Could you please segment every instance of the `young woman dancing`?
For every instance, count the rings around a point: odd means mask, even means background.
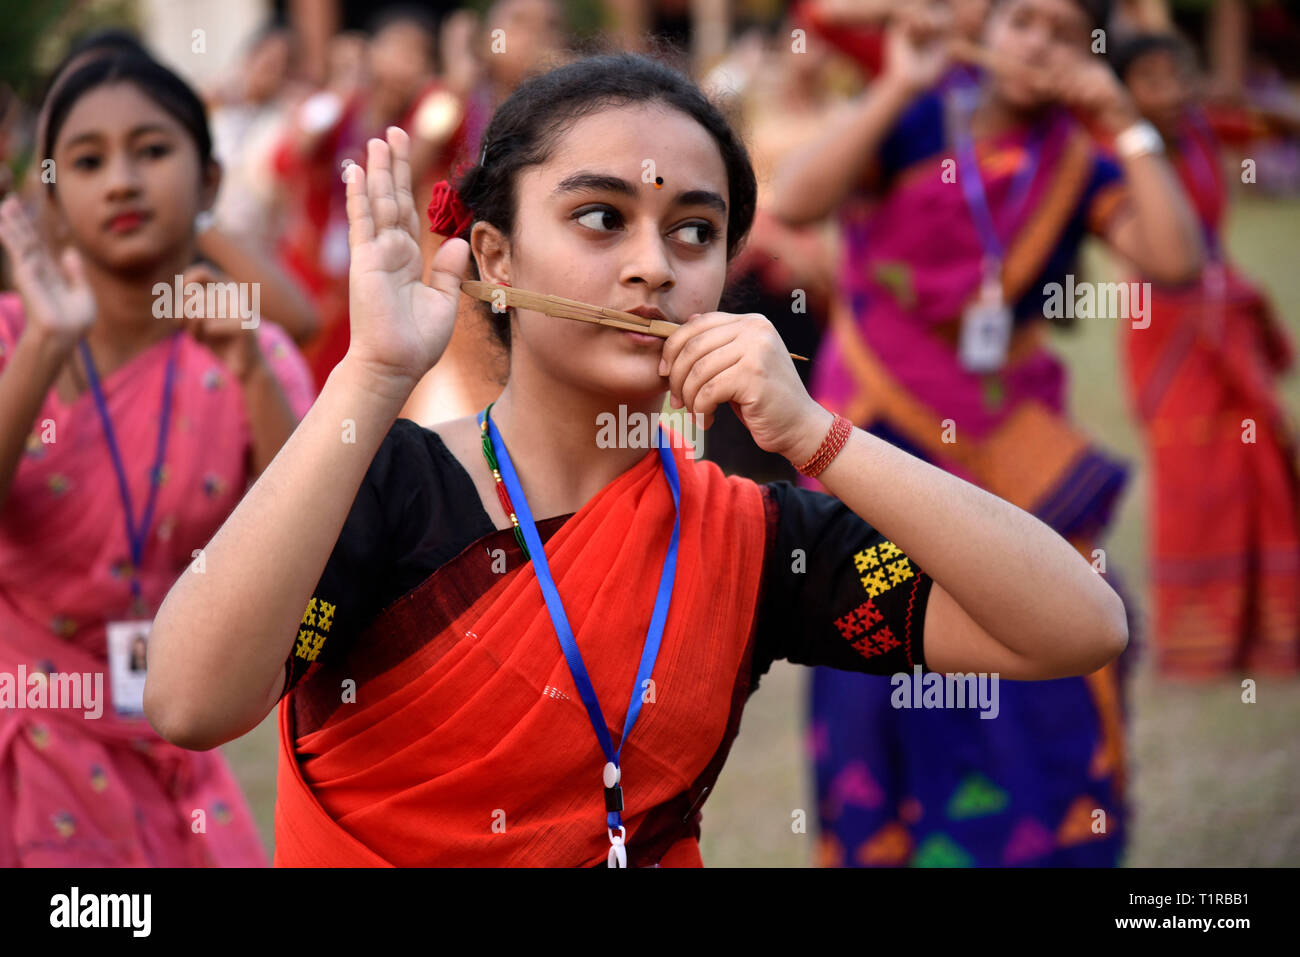
[[[745,149],[723,117],[686,77],[640,55],[584,58],[525,82],[494,113],[479,162],[458,181],[467,210],[423,279],[404,132],[368,142],[367,165],[347,168],[352,344],[295,434],[206,549],[206,571],[179,579],[157,618],[144,706],[157,730],[180,745],[207,749],[249,731],[281,701],[276,863],[300,865],[699,865],[699,808],[722,767],[748,695],[775,658],[876,673],[975,670],[1028,680],[1087,673],[1115,657],[1128,643],[1123,605],[1064,539],[1024,511],[847,425],[811,400],[768,319],[715,312],[727,269],[754,217],[755,181]],[[473,278],[664,317],[680,326],[665,340],[514,308],[497,323],[510,348],[510,380],[484,412],[425,429],[395,416],[413,387],[446,347],[473,251]],[[833,495],[730,477],[665,440],[605,442],[606,413],[648,416],[661,410],[665,392],[708,425],[718,404],[730,403],[760,446],[819,476]]]

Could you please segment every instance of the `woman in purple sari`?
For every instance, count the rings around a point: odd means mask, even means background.
[[[994,71],[974,84],[947,66],[947,39],[922,20],[890,26],[884,74],[823,141],[785,167],[777,184],[777,214],[796,222],[838,206],[844,237],[839,296],[815,367],[811,392],[826,408],[1040,517],[1106,572],[1103,551],[1094,550],[1126,479],[1126,469],[1097,448],[1066,419],[1064,369],[1043,345],[1044,319],[1074,288],[1073,263],[1084,234],[1093,233],[1153,275],[1184,280],[1200,266],[1201,250],[1193,219],[1160,145],[1104,62],[1086,52],[1108,12],[1105,4],[1057,0],[1001,0],[992,4],[983,39]],[[878,866],[1114,866],[1123,848],[1123,722],[1119,676],[1114,664],[1086,677],[1036,683],[986,681],[980,698],[963,702],[952,692],[977,686],[950,681],[937,699],[901,680],[817,671],[813,680],[809,745],[815,762],[823,864]],[[1119,135],[1121,163],[1103,158],[1084,124]],[[892,586],[863,569],[864,594],[873,597]],[[989,561],[1033,562],[1033,555],[1000,555]],[[844,622],[845,639],[852,641],[856,622]]]

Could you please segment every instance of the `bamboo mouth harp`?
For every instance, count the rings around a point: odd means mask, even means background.
[[[552,316],[588,322],[665,338],[678,328],[678,324],[665,320],[653,319],[607,307],[597,306],[557,296],[533,292],[514,287],[474,280],[466,280],[461,283],[462,292],[477,300],[536,311]],[[807,357],[788,352],[792,359],[809,361]]]

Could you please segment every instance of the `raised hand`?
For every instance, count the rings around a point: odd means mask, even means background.
[[[10,196],[0,203],[0,241],[10,257],[15,284],[23,301],[27,323],[35,330],[71,344],[83,335],[95,321],[96,304],[85,274],[79,254],[72,248],[65,250],[57,266],[26,215],[17,196]]]
[[[704,429],[712,426],[717,407],[728,402],[760,448],[782,455],[800,465],[809,458],[829,426],[832,416],[809,396],[774,325],[763,315],[710,312],[693,316],[665,339],[659,374],[667,378],[671,407],[701,415]]]
[[[243,318],[237,314],[222,316],[184,316],[184,310],[178,310],[183,314],[176,318],[184,330],[197,341],[207,346],[241,383],[251,376],[263,362],[255,326],[245,327]],[[196,263],[187,269],[183,276],[183,289],[191,283],[197,283],[206,289],[213,284],[226,284],[231,282],[228,276],[206,263]]]
[[[1056,66],[1051,74],[1051,85],[1054,98],[1063,105],[1087,118],[1091,118],[1111,133],[1120,132],[1138,120],[1140,116],[1127,90],[1111,68],[1100,58],[1084,53]]]
[[[347,357],[367,373],[410,390],[439,359],[449,342],[454,324],[462,280],[468,277],[469,245],[463,239],[447,239],[435,254],[428,284],[421,278],[420,223],[412,192],[409,159],[409,137],[399,128],[389,127],[386,141],[375,139],[368,141],[366,169],[353,164],[344,171],[351,256],[349,283],[351,343]]]
[[[950,65],[949,43],[952,27],[951,15],[944,6],[924,4],[917,6],[908,5],[897,10],[886,31],[885,72],[889,78],[904,85],[909,92],[917,94],[935,85]]]

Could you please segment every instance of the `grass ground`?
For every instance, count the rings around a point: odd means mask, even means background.
[[[1258,704],[1241,704],[1239,681],[1231,679],[1193,687],[1156,679],[1143,660],[1136,669],[1128,693],[1133,715],[1128,734],[1134,812],[1133,835],[1125,861],[1128,866],[1300,866],[1300,681],[1258,681]],[[716,788],[704,806],[703,858],[711,866],[810,866],[815,836],[792,832],[792,813],[801,808],[814,818],[809,771],[800,745],[806,704],[806,670],[778,662],[747,707],[742,730]],[[1139,603],[1145,596],[1143,472],[1139,439],[1129,419],[1117,363],[1119,326],[1114,321],[1081,322],[1074,332],[1057,336],[1054,345],[1072,370],[1072,405],[1077,420],[1134,466],[1134,475],[1107,544],[1108,561],[1119,570]],[[1239,264],[1270,291],[1293,336],[1300,340],[1300,203],[1243,198],[1235,207],[1228,244]],[[276,734],[273,714],[259,728],[224,749],[243,785],[269,849],[272,845]],[[1300,411],[1300,375],[1292,375],[1284,386],[1289,408]],[[1093,252],[1086,258],[1084,272],[1108,272],[1105,258]]]

